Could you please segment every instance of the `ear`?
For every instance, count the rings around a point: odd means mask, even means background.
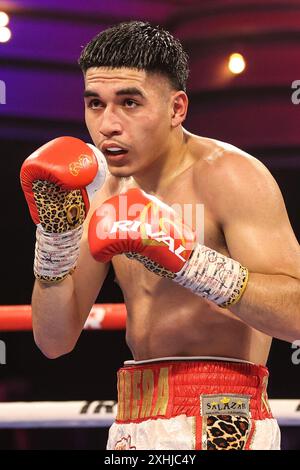
[[[175,93],[172,98],[171,107],[172,105],[172,110],[171,123],[172,127],[176,127],[178,126],[185,120],[187,112],[188,106],[188,98],[185,92],[181,90]]]

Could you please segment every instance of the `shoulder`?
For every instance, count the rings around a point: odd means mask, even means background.
[[[244,181],[246,176],[253,176],[263,178],[273,178],[270,172],[262,162],[257,158],[238,148],[233,145],[220,141],[212,139],[202,139],[202,151],[201,158],[198,158],[195,167],[198,177],[206,177],[208,176],[214,180],[225,179],[223,184],[240,184]]]
[[[269,205],[273,207],[279,203],[281,207],[283,203],[281,192],[275,179],[265,165],[257,158],[230,144],[208,138],[208,148],[205,154],[199,159],[195,165],[195,172],[196,186],[202,193],[204,187],[207,194],[206,200],[210,200],[210,204],[217,213],[220,221],[227,216],[230,208],[231,217],[241,211],[252,209],[258,211],[260,207],[265,211]]]

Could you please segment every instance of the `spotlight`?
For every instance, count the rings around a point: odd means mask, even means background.
[[[239,74],[245,70],[246,64],[243,56],[239,53],[234,53],[230,55],[228,62],[228,68],[232,74]]]
[[[0,27],[0,43],[4,43],[10,40],[11,36],[11,30],[7,27]]]
[[[0,11],[0,27],[6,27],[9,22],[9,16],[4,12]]]

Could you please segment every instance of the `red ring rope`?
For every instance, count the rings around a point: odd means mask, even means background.
[[[121,330],[125,328],[126,322],[126,308],[124,304],[95,304],[93,307],[85,324],[84,329]],[[31,310],[31,306],[27,305],[14,305],[10,306],[0,306],[0,331],[27,331],[32,329]]]

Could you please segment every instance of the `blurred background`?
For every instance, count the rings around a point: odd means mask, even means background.
[[[188,85],[190,104],[189,113],[185,126],[191,132],[229,142],[259,158],[269,169],[280,185],[292,224],[299,241],[300,229],[299,206],[300,150],[300,108],[297,104],[297,82],[300,78],[300,0],[87,0],[83,2],[78,0],[22,0],[0,1],[0,17],[0,132],[2,221],[1,226],[1,276],[0,305],[29,304],[33,282],[32,268],[35,232],[19,185],[19,170],[24,159],[46,141],[62,135],[73,135],[90,142],[84,122],[83,93],[83,79],[77,63],[82,47],[100,31],[118,22],[135,19],[146,20],[164,27],[181,40],[190,58],[190,77]],[[0,340],[5,341],[7,348],[6,364],[0,364],[0,401],[55,400],[95,400],[116,399],[116,370],[130,355],[125,344],[124,331],[84,331],[73,353],[53,361],[45,358],[35,346],[31,332],[0,332]],[[107,429],[54,429],[48,430],[0,430],[0,449],[104,449]],[[274,340],[268,364],[270,371],[269,398],[300,398],[300,365],[293,364],[291,358],[293,351],[289,343]],[[98,302],[105,303],[123,302],[123,297],[110,272]],[[283,449],[300,449],[300,427],[283,428]]]

